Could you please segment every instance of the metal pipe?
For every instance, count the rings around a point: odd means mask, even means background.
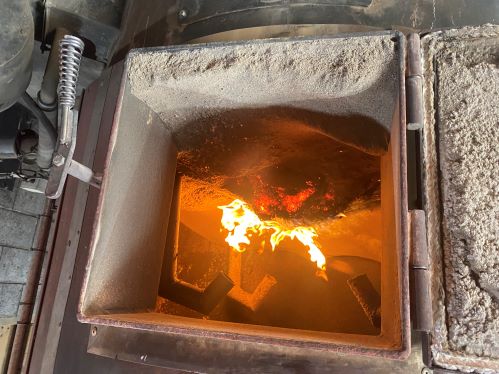
[[[73,112],[69,106],[65,105],[60,105],[58,113],[59,135],[59,144],[68,144],[72,139]]]
[[[51,111],[57,109],[57,90],[59,78],[59,64],[60,42],[67,32],[67,30],[63,28],[57,28],[55,31],[48,60],[40,89],[37,96],[37,103],[40,108],[45,111]]]
[[[49,168],[51,166],[52,158],[56,145],[57,139],[57,134],[55,129],[51,122],[48,119],[45,114],[37,105],[31,97],[25,92],[19,100],[19,103],[29,110],[37,118],[36,126],[33,130],[38,134],[38,147],[37,164],[40,168],[45,169]]]
[[[68,174],[73,176],[86,183],[96,188],[100,188],[102,180],[101,176],[95,174],[92,169],[89,168],[71,159],[68,169]]]

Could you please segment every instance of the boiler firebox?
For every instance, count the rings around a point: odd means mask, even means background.
[[[403,40],[396,32],[366,36],[257,41],[248,43],[165,48],[132,52],[126,64],[119,112],[112,136],[112,150],[100,205],[100,216],[95,230],[93,259],[82,300],[82,319],[168,330],[179,328],[186,333],[335,350],[340,343],[397,357],[407,352],[407,271],[407,256],[404,172],[404,137],[400,131],[404,119],[400,108],[403,92]]]
[[[405,36],[395,31],[323,37],[257,40],[245,42],[179,46],[133,50],[125,60],[90,250],[90,256],[79,307],[79,321],[97,326],[126,328],[155,333],[156,351],[163,337],[190,339],[209,345],[228,341],[241,351],[264,345],[282,350],[293,349],[370,355],[401,359],[410,353],[409,266],[413,288],[413,327],[431,332],[434,316],[441,312],[438,291],[430,288],[431,279],[442,277],[430,272],[438,269],[438,214],[426,204],[438,205],[434,156],[435,133],[420,138],[416,166],[421,173],[419,197],[429,215],[430,252],[429,256],[423,210],[408,214],[406,129],[420,131],[433,112],[433,86],[428,59],[423,65],[419,36],[412,35],[407,48]],[[426,56],[440,56],[435,46],[441,35],[425,40]],[[444,44],[462,38],[458,32],[443,36]],[[442,344],[431,347],[443,366],[448,356],[438,356]]]

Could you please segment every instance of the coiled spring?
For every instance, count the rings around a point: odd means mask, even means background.
[[[75,105],[76,93],[76,89],[80,65],[84,48],[84,42],[77,37],[70,35],[65,35],[60,42],[59,71],[58,96],[59,102],[60,105],[67,106],[71,109]]]

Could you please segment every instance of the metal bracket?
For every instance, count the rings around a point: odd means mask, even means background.
[[[65,143],[60,143],[53,157],[52,166],[45,191],[45,195],[51,199],[56,199],[61,196],[68,174],[73,176],[95,187],[100,188],[101,181],[101,177],[97,175],[89,168],[79,163],[73,159],[74,150],[76,145],[76,139],[78,119],[78,111],[70,111],[71,116],[70,120],[72,124],[71,129],[71,137],[69,142]]]

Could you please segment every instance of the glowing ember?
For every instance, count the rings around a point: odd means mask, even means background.
[[[297,217],[324,215],[324,213],[334,213],[338,209],[332,182],[327,180],[323,180],[319,177],[313,180],[306,180],[301,187],[295,185],[289,188],[285,188],[281,186],[267,183],[264,177],[256,175],[245,181],[249,184],[248,188],[252,193],[252,205],[258,215],[264,219],[276,216],[283,217]]]
[[[315,193],[315,188],[311,187],[305,189],[294,195],[284,195],[284,193],[280,194],[280,196],[282,199],[282,205],[284,205],[288,213],[296,213],[300,209],[302,205],[309,197]]]
[[[244,244],[249,245],[251,235],[262,235],[267,232],[271,232],[270,239],[270,243],[273,251],[285,238],[296,239],[309,249],[310,260],[315,263],[319,269],[324,270],[326,261],[324,256],[314,239],[317,235],[315,228],[300,226],[292,228],[284,227],[276,221],[268,220],[261,220],[251,209],[248,204],[243,201],[236,199],[229,204],[224,206],[218,206],[223,212],[221,222],[222,226],[229,231],[225,240],[233,249],[239,252],[244,252],[245,248],[240,246]]]
[[[307,188],[300,191],[295,194],[287,194],[284,188],[280,187],[267,186],[262,180],[261,177],[257,177],[257,191],[254,201],[255,206],[259,212],[264,214],[269,215],[274,211],[285,211],[291,215],[299,211],[302,207],[303,203],[309,199],[316,191],[315,187],[311,181],[306,181]]]

